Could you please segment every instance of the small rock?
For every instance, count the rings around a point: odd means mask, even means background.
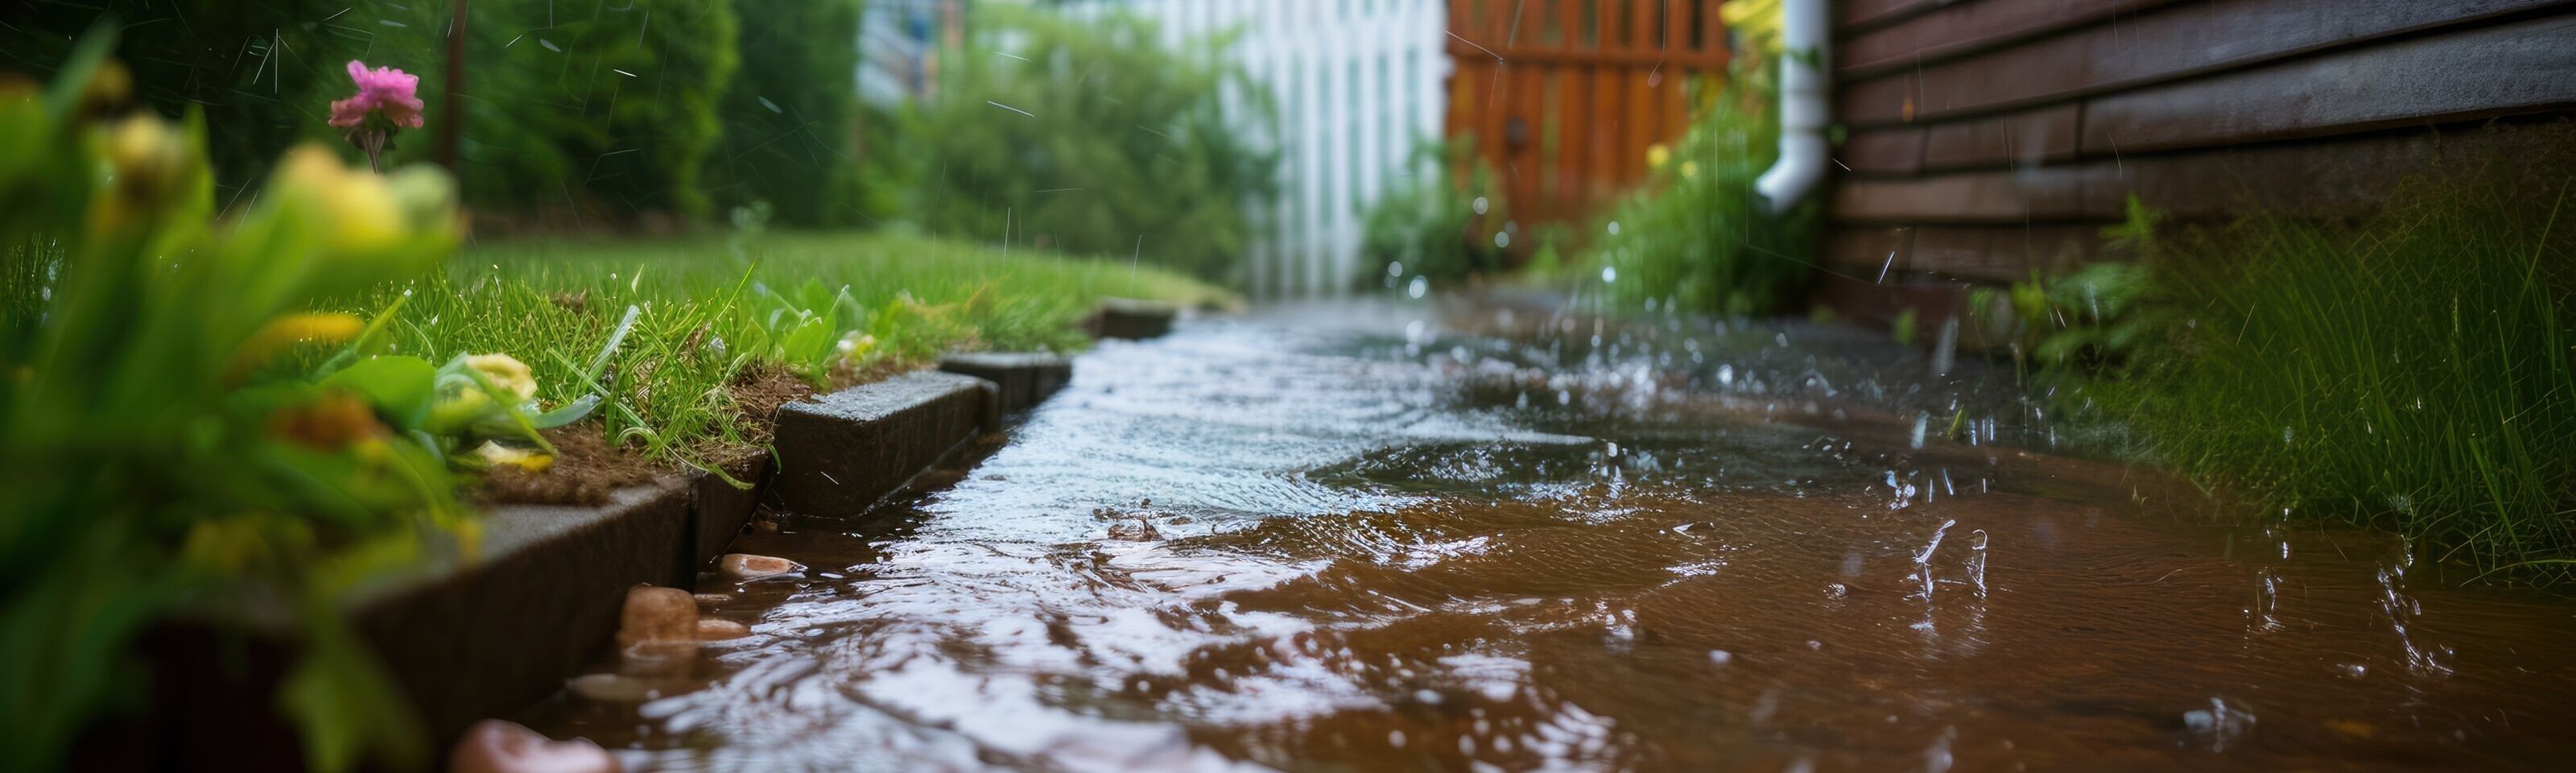
[[[623,610],[617,641],[621,647],[629,647],[639,642],[654,641],[690,641],[696,638],[698,614],[695,597],[685,590],[640,585],[629,590]]]
[[[750,635],[750,629],[745,624],[731,620],[715,619],[700,619],[697,623],[697,638],[702,641],[715,641],[741,638]]]
[[[719,568],[723,574],[737,580],[750,580],[800,572],[807,568],[793,561],[781,558],[748,554],[735,553],[725,555],[720,559]]]
[[[451,760],[450,773],[618,773],[621,768],[617,760],[596,744],[584,739],[555,741],[515,723],[488,719],[474,724],[458,742]]]
[[[690,677],[696,668],[699,642],[696,637],[696,626],[692,624],[691,638],[679,640],[651,640],[638,642],[621,649],[619,672],[627,676],[662,679],[675,679]]]
[[[589,701],[605,703],[639,703],[657,697],[656,692],[650,684],[643,680],[612,673],[595,673],[568,679],[565,686],[573,695]]]

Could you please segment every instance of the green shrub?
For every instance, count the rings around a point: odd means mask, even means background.
[[[498,4],[487,14],[475,5],[475,49],[469,59],[468,91],[495,109],[470,113],[467,133],[496,130],[538,145],[534,148],[508,148],[507,159],[561,159],[569,168],[568,180],[585,194],[573,203],[619,216],[658,210],[700,217],[710,210],[701,179],[721,134],[719,103],[737,68],[737,23],[731,0],[638,0],[618,6],[573,7],[533,2]],[[562,176],[543,176],[550,168],[522,168],[500,173],[478,166],[461,170],[469,189],[493,200],[526,203],[568,196]]]
[[[2576,242],[2568,184],[2541,190],[2481,172],[2399,186],[2378,214],[2347,224],[2261,214],[2213,231],[2189,232],[2157,246],[2153,291],[2173,304],[2180,323],[2164,326],[2171,341],[2128,381],[2100,384],[2092,390],[2138,430],[2148,455],[2198,479],[2232,485],[2270,505],[2314,515],[2387,525],[2438,548],[2438,557],[2463,557],[2492,566],[2564,557],[2576,543],[2576,342]]]
[[[1601,295],[1614,306],[1635,308],[1654,301],[1664,307],[1739,315],[1767,314],[1796,299],[1810,281],[1823,195],[1814,192],[1783,215],[1768,214],[1753,184],[1777,157],[1778,132],[1767,75],[1746,69],[1725,80],[1728,90],[1711,96],[1697,121],[1655,166],[1649,184],[1614,207],[1589,254],[1589,261],[1604,267]]]
[[[1249,209],[1275,192],[1275,158],[1225,120],[1222,92],[1230,86],[1244,103],[1258,110],[1267,100],[1239,71],[1221,62],[1211,41],[1177,53],[1161,47],[1153,24],[1125,14],[1091,25],[987,6],[981,25],[947,72],[937,99],[911,116],[903,137],[876,152],[916,156],[921,183],[915,194],[916,222],[935,233],[1076,253],[1130,255],[1213,279],[1234,280],[1238,258],[1256,237]]]
[[[866,210],[854,140],[859,127],[857,84],[860,3],[856,0],[734,0],[741,21],[738,42],[741,65],[721,103],[722,141],[707,160],[707,188],[719,205],[729,207],[769,201],[780,224],[808,227],[851,224],[886,214]]]
[[[1499,185],[1490,166],[1477,161],[1466,143],[1427,143],[1416,150],[1414,168],[1431,170],[1392,185],[1366,214],[1360,251],[1363,265],[1374,269],[1355,279],[1364,287],[1394,281],[1401,276],[1420,276],[1444,285],[1502,269],[1504,253],[1490,236],[1495,229],[1476,225],[1508,222]],[[1469,168],[1464,180],[1456,178],[1456,169]]]

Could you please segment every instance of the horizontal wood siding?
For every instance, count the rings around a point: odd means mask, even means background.
[[[2255,208],[2334,215],[2366,205],[2397,180],[2435,168],[2522,153],[2544,141],[2540,123],[2576,112],[2576,0],[1849,0],[1840,4],[1835,59],[1837,120],[1848,129],[1835,155],[1843,170],[1833,190],[1824,258],[1841,278],[1817,298],[1865,320],[1893,313],[1848,306],[1924,300],[1926,292],[1873,289],[1880,285],[1957,287],[2063,271],[2103,257],[2100,228],[2122,218],[2130,195],[2186,219],[2220,219]]]

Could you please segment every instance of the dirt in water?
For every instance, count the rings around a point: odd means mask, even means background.
[[[735,548],[796,559],[810,571],[738,584],[709,575],[699,589],[707,613],[750,624],[753,636],[709,645],[690,675],[635,671],[653,691],[641,702],[560,697],[525,717],[544,732],[598,739],[642,770],[1591,770],[2450,769],[2557,768],[2576,748],[2576,714],[2562,708],[2576,675],[2576,603],[2526,591],[2454,585],[2385,536],[2232,516],[2194,489],[2121,467],[2029,453],[1995,439],[2046,448],[2050,429],[1990,374],[1829,329],[1682,323],[1625,332],[1552,324],[1510,339],[1457,335],[1402,311],[1338,309],[1191,325],[1161,342],[1107,344],[1078,361],[1076,380],[952,487],[865,513],[803,513]]]

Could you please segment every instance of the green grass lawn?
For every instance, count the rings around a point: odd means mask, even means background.
[[[761,443],[764,428],[746,420],[735,389],[785,371],[817,387],[845,385],[931,364],[942,353],[975,350],[1078,350],[1087,344],[1076,323],[1105,296],[1139,297],[1192,305],[1233,303],[1232,294],[1174,273],[1123,261],[1004,251],[977,245],[870,233],[788,233],[736,236],[498,241],[465,248],[445,273],[356,302],[354,310],[372,313],[401,304],[386,324],[395,351],[439,361],[461,354],[509,353],[529,365],[549,406],[597,392],[607,398],[594,415],[610,440],[671,463],[704,464],[712,455]],[[635,317],[596,385],[583,376],[633,308]]]

